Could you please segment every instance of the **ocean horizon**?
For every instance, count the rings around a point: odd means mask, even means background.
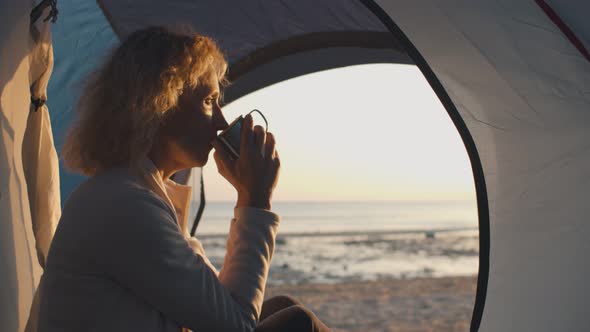
[[[279,233],[287,235],[338,234],[356,232],[407,232],[469,230],[474,230],[478,229],[477,216],[477,208],[475,202],[470,200],[425,200],[401,201],[281,201],[273,202],[272,210],[281,217]],[[229,223],[233,215],[235,201],[212,201],[206,203],[204,212],[197,229],[197,234],[204,236],[217,236],[225,234],[229,231]],[[192,201],[190,213],[191,225],[200,203]]]

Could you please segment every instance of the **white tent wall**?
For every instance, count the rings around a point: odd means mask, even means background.
[[[590,249],[590,226],[586,221],[590,213],[589,198],[590,142],[590,65],[533,1],[390,1],[376,1],[406,35],[426,60],[448,93],[465,122],[476,144],[483,166],[489,201],[491,250],[487,296],[480,331],[580,331],[590,323],[587,311],[587,299],[590,289],[587,280],[590,270],[586,257]]]
[[[31,26],[31,12],[37,2],[31,1],[1,1],[0,6],[0,30],[3,34],[0,43],[0,124],[2,138],[0,142],[0,273],[2,277],[2,286],[0,292],[0,331],[22,331],[35,326],[35,319],[29,320],[29,316],[47,252],[60,213],[59,192],[59,176],[57,172],[57,161],[47,107],[41,103],[32,107],[31,99],[44,100],[46,96],[46,85],[52,70],[52,56],[50,22],[37,21]],[[50,7],[38,11],[44,18],[48,15]]]
[[[0,47],[0,109],[0,121],[2,137],[0,141],[0,273],[2,277],[2,287],[0,287],[0,331],[24,331],[35,289],[40,274],[35,252],[34,238],[28,205],[27,190],[20,153],[30,104],[29,93],[28,28],[31,5],[23,1],[2,1],[0,5],[0,26],[4,36]]]

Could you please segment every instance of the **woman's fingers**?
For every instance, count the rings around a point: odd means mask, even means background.
[[[265,153],[263,149],[265,145],[266,137],[266,133],[264,129],[260,126],[258,125],[253,128],[254,135],[254,152],[259,153],[261,153],[264,158]]]
[[[267,134],[266,132],[266,140],[264,145],[263,156],[268,156],[266,157],[270,159],[274,158],[275,150],[276,143],[274,135],[272,133],[268,132]]]
[[[242,123],[241,134],[240,155],[244,155],[249,154],[249,150],[252,149],[252,145],[254,144],[253,129],[253,119],[251,114],[247,114]]]
[[[225,148],[222,144],[218,139],[216,139],[211,143],[215,150],[214,157],[219,170],[221,170],[221,167],[227,167],[232,164],[233,161],[231,159],[228,153],[225,149]]]
[[[279,166],[280,166],[280,159],[279,155],[278,150],[275,149],[274,152],[274,157],[273,161],[274,160],[276,165]]]

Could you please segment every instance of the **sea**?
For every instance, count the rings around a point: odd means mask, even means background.
[[[279,215],[281,219],[270,269],[268,284],[336,283],[352,281],[430,277],[466,276],[477,275],[479,256],[479,238],[476,201],[456,201],[397,201],[273,202],[272,210]],[[222,269],[226,242],[235,202],[208,202],[197,228],[195,236],[202,242],[208,257],[218,269]],[[198,202],[191,205],[191,216],[196,214]]]

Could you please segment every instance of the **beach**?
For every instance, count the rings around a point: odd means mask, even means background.
[[[392,280],[402,280],[420,278],[460,277],[476,275],[478,270],[478,253],[479,239],[476,231],[428,232],[387,232],[383,231],[378,234],[371,232],[348,234],[339,233],[333,234],[282,235],[277,238],[267,282],[272,285],[332,284],[365,281]],[[222,266],[225,252],[226,236],[201,237],[203,245],[210,260],[219,270]]]
[[[392,279],[373,281],[361,281],[337,283],[326,283],[295,285],[268,285],[264,298],[287,294],[296,298],[309,308],[328,326],[335,332],[364,332],[368,331],[381,332],[400,332],[469,331],[476,290],[476,276],[462,277]]]
[[[265,298],[277,295],[291,295],[303,303],[334,331],[414,332],[443,331],[468,332],[476,294],[476,279],[478,259],[478,235],[469,231],[433,233],[349,234],[291,235],[278,238],[268,277]],[[212,237],[204,240],[205,246],[210,249],[212,262],[221,268],[224,252],[224,238]]]
[[[268,275],[265,299],[277,295],[291,295],[300,301],[336,332],[368,331],[389,332],[468,331],[475,301],[479,254],[479,234],[475,222],[474,211],[469,204],[453,202],[392,202],[351,203],[290,203],[276,204],[276,211],[282,218]],[[225,254],[230,206],[212,205],[197,235],[201,241],[211,262],[221,270]]]

